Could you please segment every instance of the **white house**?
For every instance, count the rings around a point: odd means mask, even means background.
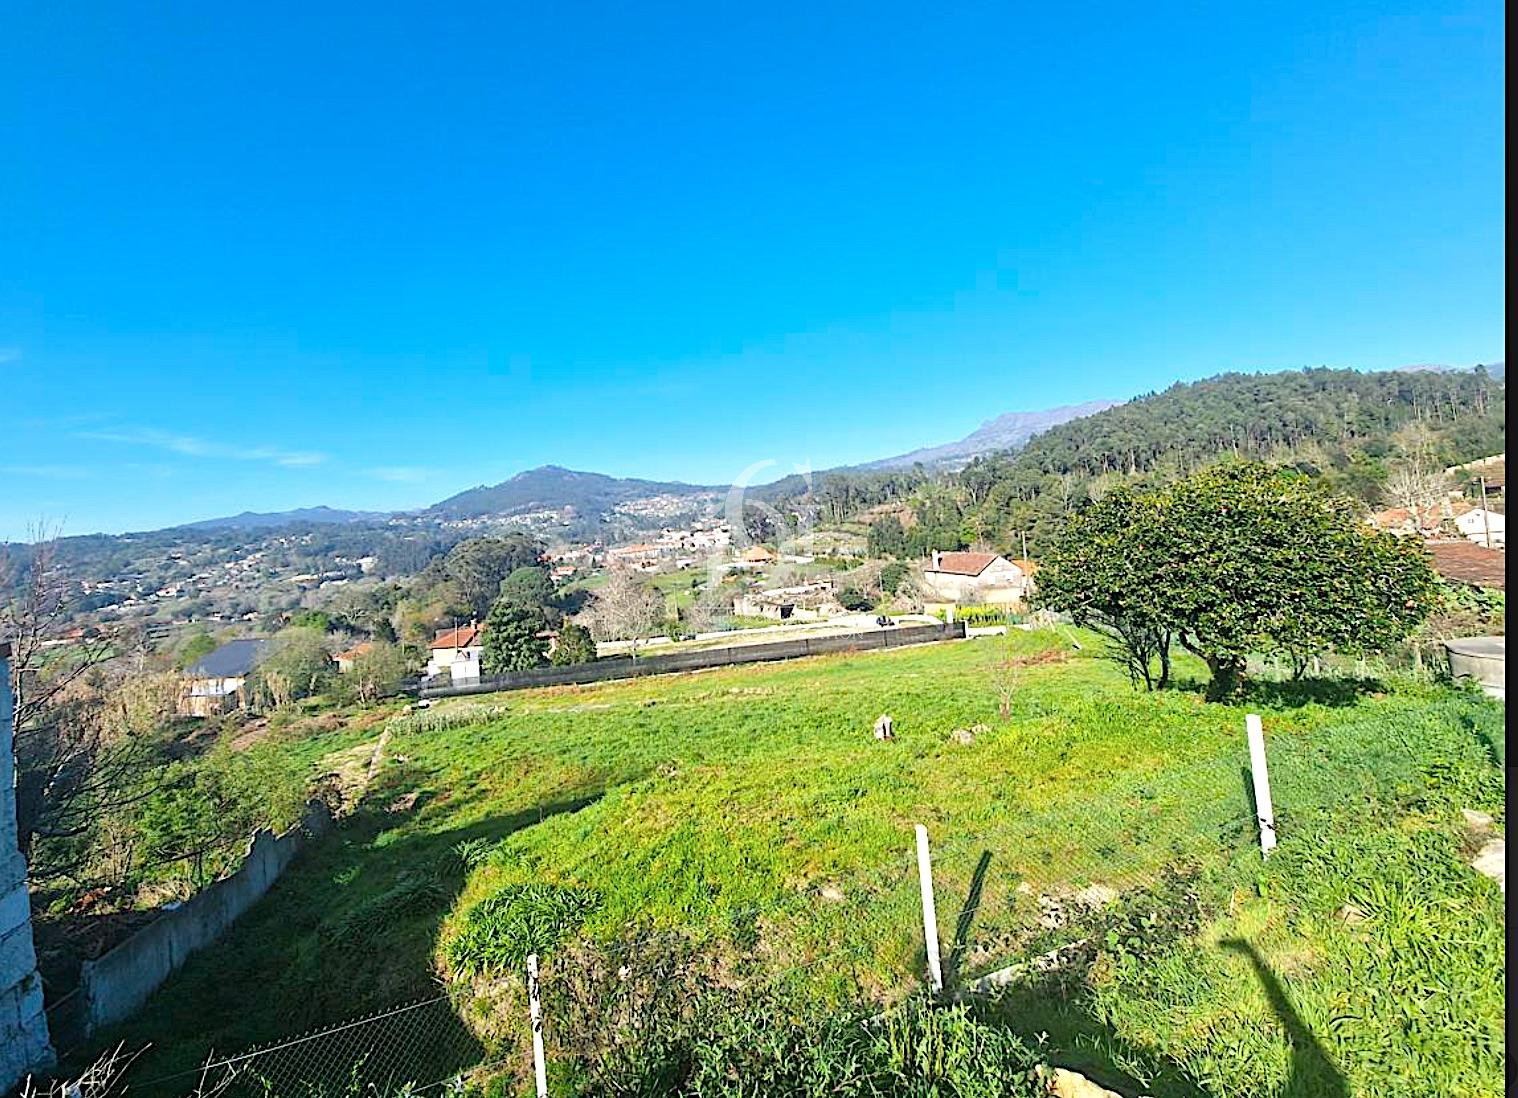
[[[1505,514],[1479,508],[1475,508],[1456,517],[1454,522],[1461,535],[1471,541],[1489,548],[1505,544]]]
[[[424,671],[427,677],[448,673],[453,682],[473,681],[480,679],[484,625],[472,622],[468,625],[437,632],[429,647],[429,660]]]
[[[926,604],[985,604],[1021,606],[1031,590],[1031,578],[1036,566],[1028,560],[1010,560],[998,554],[979,552],[935,552],[922,577]]]
[[[205,717],[223,713],[243,703],[246,680],[269,650],[269,642],[261,639],[239,639],[225,643],[185,670],[184,688],[179,701],[180,715]]]

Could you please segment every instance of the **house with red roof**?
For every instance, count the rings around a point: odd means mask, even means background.
[[[989,604],[1020,608],[1031,591],[1033,574],[1037,566],[1030,560],[1011,560],[998,554],[986,552],[935,552],[921,576],[928,608],[938,605],[970,605]]]
[[[344,651],[336,653],[333,657],[339,672],[345,674],[351,672],[356,661],[365,654],[373,649],[373,642],[364,641],[356,644]]]
[[[483,635],[485,626],[472,620],[468,625],[438,631],[429,646],[429,660],[424,671],[427,677],[448,673],[453,682],[473,681],[481,678],[481,660],[483,653]]]

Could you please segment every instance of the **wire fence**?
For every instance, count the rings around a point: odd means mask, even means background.
[[[448,1093],[466,1073],[488,1061],[483,1044],[461,1022],[449,997],[441,994],[224,1057],[211,1056],[201,1068],[132,1082],[132,1093],[194,1096],[201,1098],[355,1098],[397,1094],[432,1095]]]

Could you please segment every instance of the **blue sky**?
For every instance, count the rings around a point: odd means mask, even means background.
[[[757,460],[822,468],[956,438],[1000,412],[1132,395],[1225,370],[1496,361],[1503,351],[1503,18],[1500,4],[924,5],[19,5],[8,12],[0,65],[0,538],[45,518],[73,533],[148,528],[248,509],[413,507],[544,462],[626,475],[726,483]]]

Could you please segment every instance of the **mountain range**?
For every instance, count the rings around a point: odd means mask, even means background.
[[[223,528],[262,529],[298,523],[322,523],[339,524],[383,520],[389,517],[389,513],[336,509],[323,505],[280,512],[259,512],[245,511],[236,515],[204,520],[183,524],[175,529],[219,529]]]
[[[921,448],[903,454],[850,467],[862,470],[879,470],[908,467],[919,463],[929,467],[955,466],[966,464],[974,457],[993,452],[1021,448],[1036,434],[1075,419],[1102,411],[1121,402],[1108,400],[1099,400],[1081,404],[1064,406],[1038,411],[1006,413],[985,422],[973,432],[957,441],[935,446]]]
[[[570,507],[583,515],[614,509],[619,504],[660,495],[688,496],[719,491],[723,489],[675,482],[656,482],[633,478],[617,478],[597,473],[577,471],[554,465],[545,465],[516,475],[494,486],[481,485],[461,492],[423,510],[421,514],[442,519],[457,519],[545,510],[555,510]]]
[[[725,491],[723,487],[617,477],[547,465],[519,473],[500,483],[473,487],[407,515],[443,521],[517,515],[570,508],[583,517],[591,517],[632,502],[659,496],[692,497]],[[942,469],[960,468],[976,456],[1021,449],[1035,436],[1054,428],[1126,403],[1109,399],[1040,410],[1009,412],[988,420],[959,440],[829,471],[866,471],[923,466]],[[253,512],[185,524],[184,529],[264,529],[292,523],[344,524],[388,519],[389,513],[354,511],[320,506],[281,512],[257,513]],[[1439,365],[1409,365],[1402,370],[1444,372],[1468,368]],[[1484,369],[1495,378],[1504,378],[1504,362],[1487,364]]]
[[[519,473],[498,484],[475,486],[408,515],[454,521],[571,508],[580,515],[591,516],[614,509],[619,505],[658,496],[692,497],[726,491],[726,487],[617,477],[547,465]],[[939,468],[958,467],[981,454],[1018,449],[1041,431],[1116,405],[1118,401],[1097,401],[1043,410],[1011,412],[992,418],[959,440],[845,468],[852,470],[879,470],[910,467],[916,464]],[[351,523],[389,519],[389,513],[353,511],[320,506],[281,512],[249,512],[185,524],[184,529],[264,529],[294,523]]]

